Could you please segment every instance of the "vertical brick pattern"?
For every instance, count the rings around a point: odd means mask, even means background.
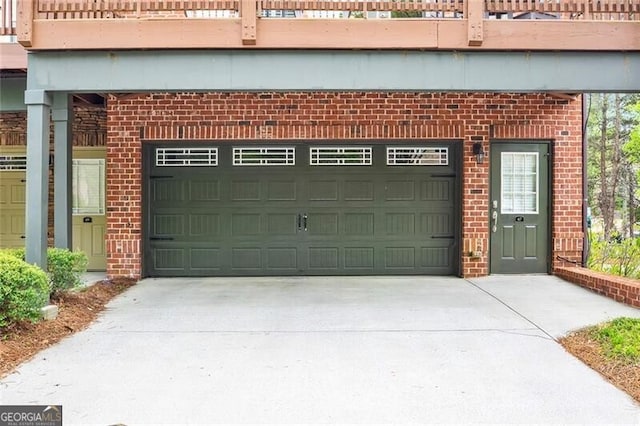
[[[472,154],[472,143],[481,142],[486,152],[490,152],[490,141],[496,139],[531,140],[553,140],[555,153],[553,191],[553,259],[558,255],[579,261],[582,241],[581,213],[581,102],[554,98],[544,94],[386,93],[353,92],[257,93],[164,93],[112,96],[108,100],[107,173],[108,225],[108,275],[140,276],[141,272],[141,148],[144,141],[161,140],[312,140],[366,140],[457,139],[463,141],[462,182],[462,243],[461,272],[465,277],[482,276],[488,274],[489,224],[489,160],[478,166]],[[476,259],[468,254],[479,251],[482,255]]]

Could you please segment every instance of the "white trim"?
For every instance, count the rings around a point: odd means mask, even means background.
[[[284,166],[295,165],[295,147],[233,147],[233,166]]]
[[[160,167],[173,166],[181,167],[184,166],[218,166],[218,148],[212,147],[208,148],[156,148],[156,166]]]
[[[501,158],[500,177],[501,199],[500,206],[501,214],[539,214],[539,199],[540,195],[539,180],[539,175],[540,169],[538,152],[501,152]],[[532,190],[527,190],[521,187],[517,193],[513,187],[507,193],[505,186],[505,157],[510,156],[514,159],[517,157],[533,157],[535,162],[535,171],[526,171],[523,166],[521,171],[515,171],[515,164],[513,164],[510,173],[512,177],[517,176],[521,178],[526,177],[535,177]],[[526,196],[535,196],[535,209],[526,209]],[[518,206],[516,204],[515,196],[520,194]],[[507,194],[509,202],[505,201]],[[511,182],[514,187],[515,182]]]
[[[368,166],[372,165],[372,148],[360,146],[342,146],[338,147],[334,146],[329,147],[327,146],[311,146],[309,149],[310,157],[309,164],[313,166],[334,166],[338,165],[347,166]]]
[[[27,167],[27,159],[26,155],[0,155],[0,171],[26,171]]]

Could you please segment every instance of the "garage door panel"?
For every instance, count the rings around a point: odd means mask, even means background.
[[[189,233],[191,237],[202,237],[219,238],[221,233],[220,220],[220,215],[216,213],[197,213],[189,215]]]
[[[452,264],[453,255],[451,247],[422,247],[420,253],[420,266],[424,268],[450,268]]]
[[[346,180],[344,183],[344,201],[374,201],[374,184],[372,181],[352,180]]]
[[[309,191],[308,201],[338,201],[338,182],[335,180],[311,180],[309,183]]]
[[[220,201],[220,182],[217,180],[191,180],[188,182],[189,188],[189,201],[201,202]]]
[[[419,233],[427,235],[435,235],[439,236],[444,235],[454,235],[454,224],[450,212],[430,212],[428,213],[421,213],[420,218]]]
[[[166,247],[164,248],[158,247],[154,249],[154,268],[159,271],[166,271],[177,272],[186,270],[185,255],[185,249],[178,247]]]
[[[346,213],[343,217],[343,234],[350,236],[374,236],[374,220],[375,216],[374,213]],[[313,220],[313,217],[308,220]]]
[[[406,180],[400,181],[385,181],[385,201],[415,201],[415,185],[414,181]]]
[[[336,247],[309,247],[308,252],[308,257],[307,262],[308,266],[311,271],[316,270],[324,272],[328,271],[331,272],[336,272],[339,267],[339,249]]]
[[[385,250],[385,268],[390,269],[394,269],[398,268],[403,269],[416,269],[415,256],[415,247],[387,247]]]
[[[171,205],[176,202],[182,202],[185,198],[185,181],[180,179],[175,179],[171,176],[163,177],[152,178],[151,183],[151,193],[154,195],[152,200],[156,206]]]
[[[420,199],[423,201],[445,201],[454,202],[454,179],[422,181],[421,184],[421,192]]]
[[[262,249],[259,247],[236,247],[231,249],[231,267],[236,270],[254,270],[258,271],[262,269]]]
[[[297,247],[279,247],[277,248],[268,248],[266,255],[267,262],[266,267],[270,270],[285,270],[294,271],[298,270]]]
[[[259,201],[261,198],[261,193],[260,182],[257,180],[253,180],[249,181],[233,181],[231,184],[231,201]]]
[[[153,216],[153,234],[156,236],[184,236],[184,214],[157,214]]]
[[[289,181],[269,181],[267,184],[267,201],[292,201],[297,199],[297,186],[295,181],[291,180]]]
[[[374,266],[374,255],[375,251],[374,247],[346,247],[343,252],[344,254],[344,267],[346,271],[356,269],[360,270],[364,269],[373,270]]]
[[[231,223],[232,237],[255,236],[261,234],[261,215],[258,213],[233,213],[231,216]]]
[[[385,213],[385,231],[387,235],[405,235],[409,236],[415,234],[415,213]]]
[[[329,236],[334,239],[339,232],[339,213],[316,213],[311,210],[308,214],[307,230],[308,236],[312,238],[318,236]]]
[[[293,213],[271,213],[266,215],[267,226],[266,227],[268,235],[279,236],[293,236],[297,234],[297,214]]]
[[[192,248],[189,253],[190,257],[190,270],[199,273],[212,273],[220,271],[222,264],[222,250],[217,247],[203,247],[199,248]]]

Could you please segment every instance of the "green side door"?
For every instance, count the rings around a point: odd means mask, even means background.
[[[528,142],[516,143],[508,143],[496,142],[491,144],[491,186],[490,209],[490,273],[497,274],[546,273],[549,269],[549,169],[550,159],[549,144]]]

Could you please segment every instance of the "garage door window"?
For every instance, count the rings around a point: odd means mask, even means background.
[[[73,204],[72,209],[74,215],[105,215],[105,159],[73,159]]]
[[[233,166],[272,166],[295,165],[295,147],[233,147]]]
[[[156,151],[156,166],[218,166],[218,148],[158,148]]]
[[[444,147],[422,147],[400,146],[393,147],[387,147],[387,165],[401,165],[405,166],[409,165],[416,166],[445,166],[449,164],[448,157],[448,148]]]
[[[372,147],[351,147],[310,147],[310,165],[315,166],[333,166],[337,165],[368,166],[372,165]]]

